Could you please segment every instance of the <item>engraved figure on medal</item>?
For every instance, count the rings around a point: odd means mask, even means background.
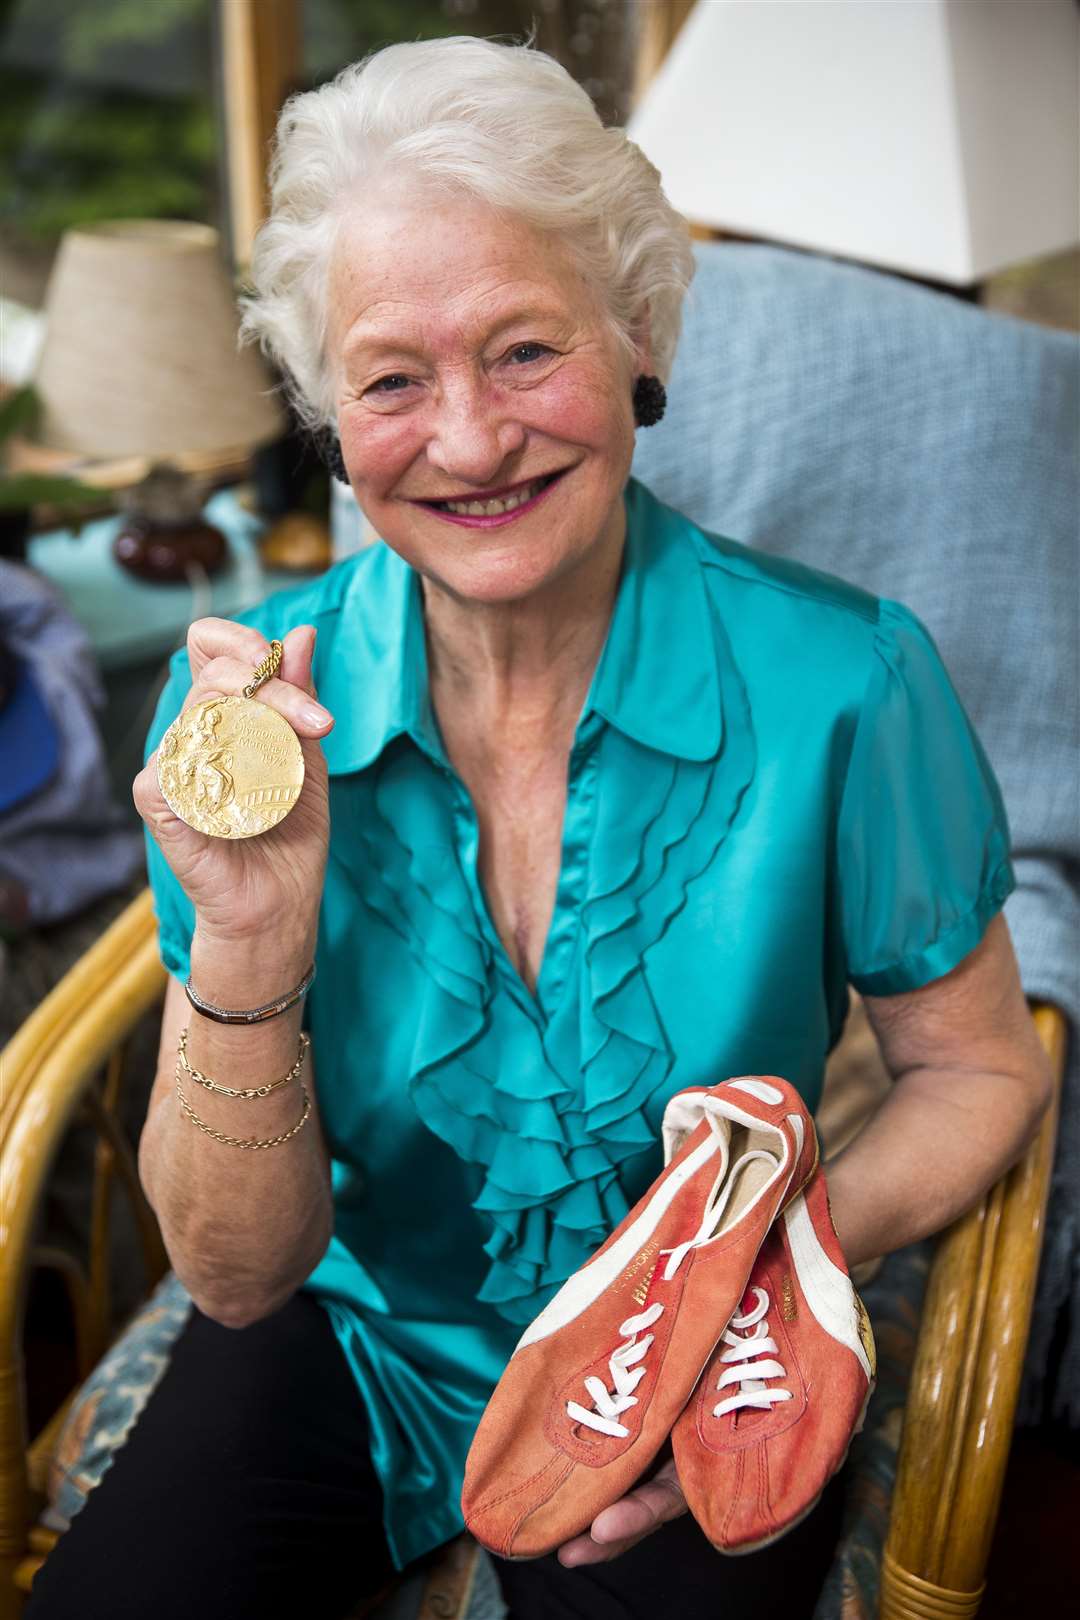
[[[242,838],[260,835],[281,821],[297,802],[303,783],[304,763],[299,739],[285,720],[274,710],[252,698],[253,691],[275,672],[281,660],[281,643],[275,640],[266,659],[257,667],[242,696],[213,697],[180,714],[162,737],[157,756],[157,776],[162,795],[176,815],[194,829],[213,837]]]

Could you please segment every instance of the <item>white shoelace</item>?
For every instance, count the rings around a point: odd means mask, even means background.
[[[770,1308],[770,1299],[766,1290],[755,1285],[753,1291],[757,1298],[755,1306],[746,1314],[733,1316],[721,1339],[728,1346],[719,1359],[732,1364],[723,1372],[715,1387],[720,1390],[735,1382],[743,1386],[713,1407],[713,1415],[718,1417],[745,1407],[769,1410],[775,1403],[790,1400],[793,1392],[783,1388],[766,1388],[765,1380],[787,1376],[785,1367],[776,1359],[750,1360],[753,1356],[778,1356],[778,1346],[769,1333],[766,1315]],[[752,1328],[753,1332],[741,1333],[736,1330]]]
[[[584,1379],[586,1389],[594,1402],[594,1410],[590,1411],[574,1401],[567,1402],[567,1412],[576,1422],[613,1437],[625,1437],[629,1432],[628,1428],[616,1420],[621,1413],[638,1402],[633,1392],[646,1372],[645,1365],[639,1365],[656,1336],[650,1332],[639,1341],[635,1335],[654,1324],[663,1312],[664,1305],[655,1302],[648,1310],[631,1317],[622,1323],[619,1330],[626,1340],[616,1350],[609,1360],[609,1368],[614,1394],[609,1392],[601,1378],[591,1375]]]
[[[646,1310],[626,1319],[618,1329],[624,1340],[609,1358],[610,1391],[597,1375],[584,1378],[585,1388],[595,1404],[591,1411],[575,1401],[567,1402],[566,1410],[570,1418],[579,1424],[614,1438],[625,1438],[631,1431],[617,1419],[639,1400],[634,1391],[647,1371],[642,1361],[655,1337],[651,1332],[639,1340],[636,1335],[652,1327],[666,1308],[660,1303],[655,1303]],[[711,1128],[722,1142],[722,1167],[697,1235],[670,1250],[660,1252],[669,1256],[663,1275],[665,1282],[671,1279],[689,1251],[709,1240],[716,1232],[742,1167],[753,1160],[764,1159],[776,1165],[776,1157],[761,1150],[750,1151],[742,1157],[727,1175],[727,1137],[714,1119],[708,1115]],[[723,1186],[719,1197],[713,1201],[721,1181]]]

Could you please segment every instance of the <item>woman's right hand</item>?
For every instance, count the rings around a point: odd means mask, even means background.
[[[238,839],[212,837],[194,830],[172,812],[158,787],[155,752],[132,786],[135,805],[195,910],[202,938],[233,946],[277,938],[284,929],[295,939],[305,935],[313,942],[324,878],[329,829],[327,770],[319,740],[333,726],[333,717],[316,703],[311,668],[316,629],[304,624],[287,632],[278,673],[259,687],[253,701],[262,701],[282,715],[299,737],[305,765],[304,783],[295,805],[285,818],[262,835]],[[241,694],[254,669],[269,651],[269,642],[254,628],[217,618],[203,618],[191,624],[187,643],[193,683],[184,710],[210,697]]]

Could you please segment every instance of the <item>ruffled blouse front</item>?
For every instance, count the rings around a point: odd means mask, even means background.
[[[627,545],[617,605],[570,755],[561,872],[536,994],[524,987],[494,931],[479,882],[477,817],[443,749],[430,705],[418,578],[381,545],[244,616],[271,637],[302,621],[318,625],[316,684],[337,725],[325,745],[330,772],[332,833],[314,987],[308,1005],[322,1118],[333,1161],[336,1236],[306,1286],[324,1302],[367,1404],[392,1549],[402,1563],[457,1532],[461,1472],[473,1428],[522,1328],[620,1220],[660,1168],[659,1118],[673,1090],[743,1072],[784,1073],[816,1104],[826,1055],[841,1026],[849,980],[877,995],[912,988],[949,970],[974,944],[1011,886],[1005,821],[996,785],[927,635],[906,611],[830,579],[705,535],[632,482],[627,488]],[[186,975],[191,909],[152,845],[151,866],[166,966]],[[150,746],[179,709],[190,678],[181,654],[155,720]]]

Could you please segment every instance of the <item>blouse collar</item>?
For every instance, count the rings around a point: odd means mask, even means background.
[[[700,761],[718,754],[723,734],[722,705],[710,605],[692,525],[631,478],[626,488],[627,534],[622,575],[609,631],[585,703],[581,725],[594,713],[638,743],[671,756]],[[344,589],[332,647],[320,647],[319,697],[337,718],[335,728],[323,742],[329,770],[334,776],[366,768],[398,736],[405,735],[442,764],[445,756],[430,700],[419,575],[386,545],[377,544],[377,553],[354,567]]]
[[[593,710],[632,739],[653,750],[689,760],[701,761],[718,754],[723,732],[722,707],[710,601],[690,522],[657,500],[646,487],[631,478],[626,490],[627,534],[623,571],[610,628],[585,705],[585,717]]]

